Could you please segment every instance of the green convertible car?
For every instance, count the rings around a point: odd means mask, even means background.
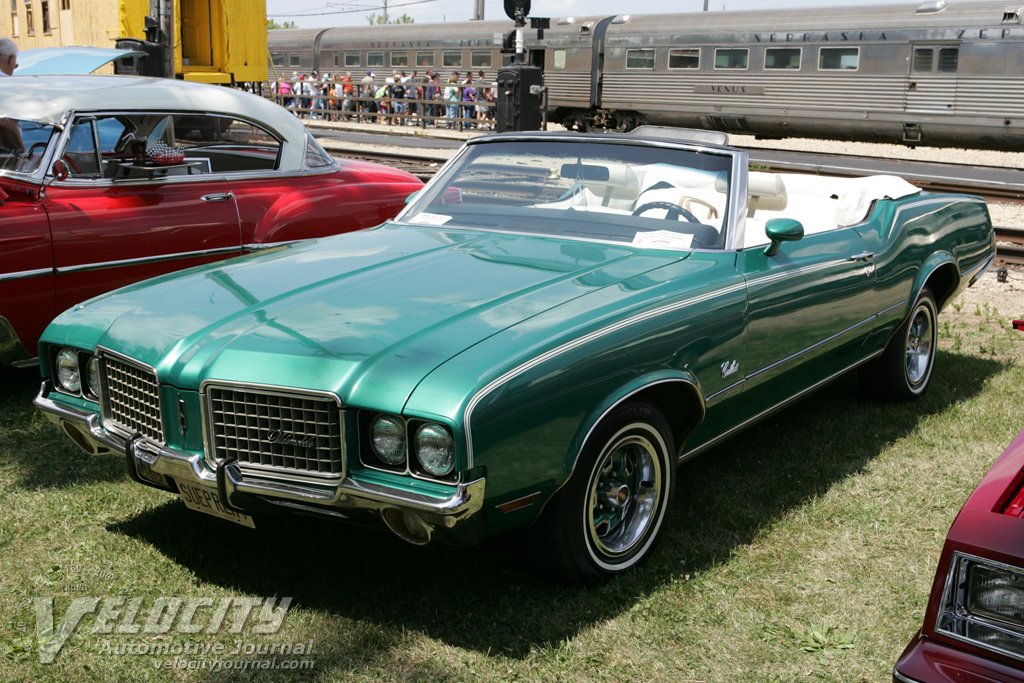
[[[874,393],[909,400],[926,390],[936,350],[936,313],[993,262],[994,239],[986,204],[975,196],[927,193],[894,176],[845,179],[748,171],[748,153],[725,145],[725,135],[647,127],[628,135],[514,133],[475,138],[390,222],[376,228],[291,245],[146,281],[90,300],[63,313],[46,329],[39,346],[44,383],[35,403],[88,452],[124,454],[133,480],[179,494],[188,507],[249,526],[269,512],[299,511],[384,526],[406,541],[472,543],[485,536],[531,525],[545,556],[565,581],[594,582],[625,572],[649,556],[661,533],[673,495],[677,465],[855,367]]]

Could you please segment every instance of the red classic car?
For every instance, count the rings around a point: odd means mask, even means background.
[[[395,215],[422,183],[412,174],[378,165],[332,159],[291,114],[266,100],[234,89],[162,79],[80,76],[17,76],[0,80],[0,365],[32,365],[40,332],[58,312],[94,295],[156,275],[274,245],[374,226]]]
[[[922,629],[913,638],[895,665],[892,678],[899,683],[1003,683],[1024,681],[1024,435],[1023,431],[996,462],[964,505],[949,531],[940,559]]]

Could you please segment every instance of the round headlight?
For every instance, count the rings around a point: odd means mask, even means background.
[[[386,415],[379,415],[374,420],[371,427],[371,442],[374,453],[386,464],[394,466],[402,465],[406,457],[406,434],[404,422],[400,418]]]
[[[455,462],[455,455],[454,441],[447,429],[438,424],[425,424],[416,431],[415,450],[417,458],[422,467],[431,475],[439,477],[445,476],[452,472]]]
[[[99,361],[98,357],[94,356],[87,362],[86,383],[86,388],[94,396],[98,398],[100,394],[99,367]]]
[[[81,378],[77,352],[71,349],[64,348],[58,354],[56,360],[56,367],[57,379],[61,386],[68,391],[73,392],[79,392],[81,388]]]

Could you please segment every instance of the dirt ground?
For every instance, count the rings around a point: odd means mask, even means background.
[[[1000,282],[998,273],[1000,266],[994,264],[985,275],[972,287],[966,290],[961,296],[965,303],[967,308],[987,303],[993,308],[999,311],[1000,317],[1005,318],[1024,319],[1024,266],[1006,266],[1006,282]]]
[[[1019,362],[1024,356],[1024,331],[1014,330],[1012,320],[1024,320],[1024,266],[1006,266],[1005,280],[1000,282],[1000,265],[994,265],[974,286],[967,289],[943,309],[938,318],[940,347],[957,352],[979,353],[985,356],[1011,363]]]

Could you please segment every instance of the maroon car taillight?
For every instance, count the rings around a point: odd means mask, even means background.
[[[1024,516],[1024,472],[1019,472],[1014,478],[1011,484],[1007,489],[1008,495],[1003,497],[1004,503],[1001,500],[1000,506],[994,511],[1014,517],[1020,517]]]
[[[1019,490],[1016,495],[1011,501],[1004,512],[1005,514],[1017,517],[1024,516],[1024,490]]]

